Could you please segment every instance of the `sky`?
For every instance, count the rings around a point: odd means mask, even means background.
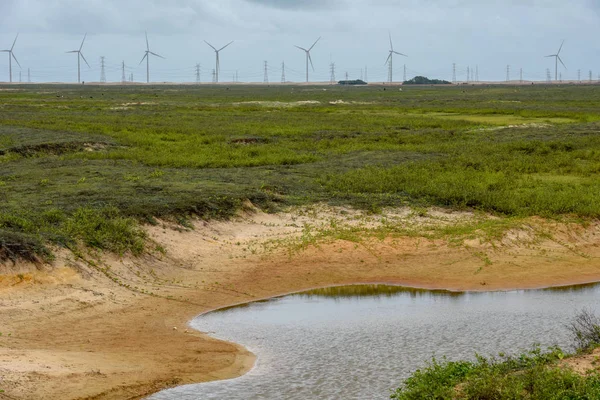
[[[458,81],[467,80],[467,71],[477,71],[480,80],[506,80],[508,66],[510,79],[519,79],[522,68],[524,80],[546,80],[548,68],[554,77],[554,60],[543,56],[556,53],[561,43],[565,39],[561,57],[567,68],[560,68],[563,79],[577,79],[580,70],[582,79],[588,80],[590,70],[595,80],[599,79],[600,72],[600,0],[246,0],[0,0],[0,50],[9,49],[19,32],[14,52],[22,68],[13,62],[13,81],[27,81],[29,75],[34,82],[77,82],[77,55],[65,52],[78,49],[86,32],[83,54],[91,67],[82,62],[81,74],[84,81],[99,81],[101,76],[100,57],[104,56],[107,82],[119,82],[122,78],[122,61],[126,66],[126,76],[133,75],[135,81],[146,81],[146,63],[139,65],[146,49],[144,31],[148,32],[150,50],[166,58],[150,57],[151,82],[196,82],[196,65],[200,64],[201,82],[211,82],[216,56],[205,40],[219,48],[234,40],[220,55],[220,81],[232,81],[236,75],[239,82],[264,82],[266,61],[269,82],[281,82],[283,62],[286,81],[305,81],[305,53],[293,45],[309,48],[317,38],[322,37],[311,52],[314,68],[310,73],[310,81],[330,81],[331,63],[335,63],[335,79],[368,79],[371,83],[388,80],[387,59],[390,47],[388,35],[392,37],[394,49],[409,56],[395,56],[393,66],[394,81],[403,81],[405,64],[407,79],[417,75],[452,80],[454,63]],[[0,82],[9,80],[8,54],[0,55]]]

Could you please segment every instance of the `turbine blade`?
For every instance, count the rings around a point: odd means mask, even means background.
[[[395,52],[395,54],[403,56],[408,57],[408,56],[402,53],[396,52],[398,51],[393,51],[394,54]]]
[[[308,50],[306,50],[306,49],[296,45],[293,46],[295,47],[302,50],[306,52],[308,52]]]
[[[224,46],[218,50],[220,52],[221,51],[233,43],[235,41],[231,41],[231,42]]]
[[[565,41],[563,40],[559,49],[557,53],[557,57],[559,55],[563,47]]]
[[[148,52],[151,54],[160,58],[164,59],[166,58],[162,56],[153,52]]]
[[[392,57],[392,53],[394,52],[390,51],[388,58],[387,58],[385,63],[383,64],[386,65],[387,65]]]
[[[85,58],[83,54],[84,53],[79,52],[79,54],[87,65],[88,65],[89,68],[91,68],[91,67]]]
[[[308,51],[312,50],[317,43],[318,43],[321,38],[322,37],[319,37],[308,50]]]
[[[144,60],[145,60],[148,55],[148,53],[147,51],[141,60],[139,64],[140,66]]]
[[[554,57],[556,57],[556,55],[547,55],[549,56],[545,56],[545,58]]]
[[[17,34],[14,41],[12,46],[10,50],[12,51],[14,48],[19,35],[20,34]]]
[[[11,50],[0,50],[0,52],[11,52]]]
[[[557,57],[558,59],[565,69],[567,69],[566,65],[565,65],[562,60],[558,55]]]
[[[85,34],[80,47],[79,50],[80,52],[82,49],[87,36],[87,33],[85,33]]]
[[[19,66],[21,68],[22,68],[16,57],[12,51],[11,53],[10,53]]]
[[[216,48],[205,40],[205,43],[208,45],[216,52],[217,50]]]
[[[74,50],[72,51],[68,51],[65,53],[77,53],[80,51],[78,50]],[[5,50],[8,51],[10,50]]]
[[[391,32],[388,32],[389,34],[390,48],[392,52],[393,50],[393,45],[391,36]]]
[[[308,58],[309,60],[313,71],[315,70],[314,67],[310,53],[311,52],[307,52]]]

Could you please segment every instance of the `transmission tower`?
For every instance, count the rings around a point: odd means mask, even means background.
[[[467,75],[466,82],[469,83],[470,79],[470,67],[467,67]]]
[[[592,75],[593,75],[591,69],[589,72],[589,83],[592,83],[593,80]]]
[[[122,72],[122,80],[121,78],[122,83],[125,83],[126,81],[125,63],[123,60],[122,62],[122,66],[121,64]]]
[[[264,83],[267,84],[269,83],[268,72],[268,62],[266,61],[264,61]]]
[[[216,73],[214,68],[212,71],[212,83],[216,83]]]
[[[404,64],[403,71],[403,81],[404,83],[407,79],[407,71],[406,64]]]
[[[348,81],[349,80],[349,76],[347,71],[345,74],[345,80]]]
[[[363,73],[364,71],[361,67],[360,80],[363,81]]]
[[[30,70],[28,67],[28,82],[31,83],[31,77]]]
[[[562,82],[562,72],[560,72],[559,75],[559,82],[563,83]]]
[[[285,62],[282,62],[282,64],[281,69],[282,67],[281,83],[285,83],[286,82],[285,69]]]
[[[102,83],[106,83],[105,63],[105,57],[103,56],[101,56],[101,71],[100,82]]]
[[[457,83],[456,74],[456,65],[457,64],[453,63],[453,71],[452,80],[453,84],[456,84]]]
[[[578,73],[578,83],[581,83],[581,71],[579,68]]]
[[[506,72],[506,82],[509,82],[510,80],[510,65],[507,65]]]
[[[551,82],[551,74],[550,69],[547,69],[546,72],[546,82],[549,83]]]
[[[130,73],[130,82],[132,82],[133,84],[134,80],[134,74],[132,73]]]
[[[238,74],[238,70],[236,70],[235,75],[235,81],[236,83],[239,82]]]
[[[331,63],[330,66],[330,83],[331,85],[335,84],[336,80],[335,73],[335,63]]]
[[[196,83],[198,83],[198,85],[201,81],[201,66],[200,64],[196,64],[196,68],[195,66],[196,72]]]
[[[522,85],[523,81],[523,70],[524,69],[520,68],[520,82]]]

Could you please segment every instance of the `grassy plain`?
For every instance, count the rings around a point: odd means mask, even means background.
[[[141,253],[146,237],[138,225],[160,216],[184,223],[188,217],[227,218],[248,200],[265,210],[322,202],[377,211],[385,206],[442,207],[479,210],[501,216],[594,219],[600,217],[600,86],[486,86],[386,88],[382,86],[356,87],[224,86],[48,86],[25,85],[0,88],[0,259],[49,259],[48,243],[69,247],[81,243],[108,251]]]

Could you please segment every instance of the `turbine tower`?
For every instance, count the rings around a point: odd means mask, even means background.
[[[82,82],[81,81],[80,66],[80,60],[83,59],[86,64],[87,64],[89,68],[91,68],[89,64],[83,55],[82,50],[85,41],[87,36],[87,33],[86,33],[78,50],[69,51],[66,53],[77,53],[78,69],[78,83]]]
[[[555,81],[558,81],[558,64],[559,60],[560,62],[566,70],[567,69],[565,65],[560,57],[560,53],[564,44],[564,39],[557,53],[555,54],[546,56],[546,58],[549,58],[554,57],[555,59]]]
[[[306,54],[306,81],[308,84],[309,80],[309,61],[312,68],[314,72],[314,67],[310,53],[310,52],[321,38],[322,37],[319,37],[308,50],[299,46],[295,45],[295,47],[305,52]]]
[[[229,42],[228,44],[217,50],[216,48],[205,40],[205,43],[208,45],[215,51],[216,57],[215,74],[214,79],[215,83],[219,82],[220,62],[220,55],[219,57],[220,52],[233,43],[233,41]]]
[[[144,60],[146,60],[147,66],[147,83],[151,82],[150,81],[149,56],[152,55],[164,59],[166,59],[160,55],[150,51],[147,33],[146,31],[145,33],[147,48],[143,57],[139,64],[140,65],[142,64]]]
[[[400,56],[409,57],[406,55],[398,52],[394,50],[391,35],[391,33],[389,33],[389,37],[390,45],[389,55],[385,63],[389,65],[389,69],[388,76],[389,83],[393,83],[393,54],[402,55]]]
[[[6,52],[8,53],[9,63],[9,73],[10,77],[9,78],[9,82],[12,83],[12,61],[13,57],[15,61],[19,65],[19,69],[21,66],[16,57],[14,54],[13,50],[15,46],[16,42],[18,38],[18,33],[15,39],[11,48],[6,50],[2,50],[1,52]]]

